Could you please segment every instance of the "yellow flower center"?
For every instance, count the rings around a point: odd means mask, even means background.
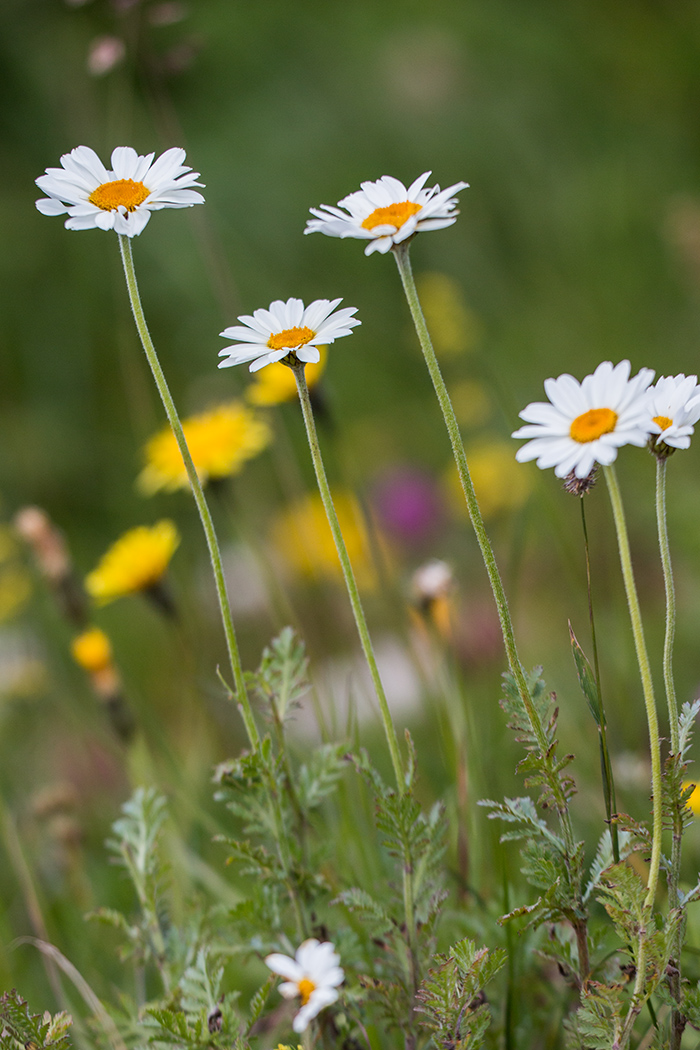
[[[304,345],[314,337],[316,333],[306,326],[300,328],[296,326],[270,336],[267,345],[271,350],[278,350],[286,348],[292,350]]]
[[[662,432],[672,425],[673,420],[667,417],[663,416],[658,416],[653,418],[653,422],[657,424],[661,429]]]
[[[149,197],[150,190],[141,182],[137,182],[131,179],[121,179],[99,185],[90,195],[88,200],[102,210],[114,210],[122,206],[129,212],[133,211]]]
[[[597,408],[588,411],[578,416],[572,423],[570,429],[570,435],[572,439],[580,443],[586,443],[596,440],[604,434],[614,432],[618,417],[617,413],[608,408]]]
[[[302,1007],[307,1004],[316,986],[312,981],[307,978],[302,978],[298,983],[298,987],[301,998]]]
[[[410,201],[406,201],[377,208],[361,223],[363,229],[372,230],[377,226],[384,225],[394,226],[397,230],[412,216],[422,209],[422,205]]]

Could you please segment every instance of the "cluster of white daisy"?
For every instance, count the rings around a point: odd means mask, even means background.
[[[584,480],[594,471],[596,464],[609,465],[614,461],[621,446],[629,444],[641,447],[648,444],[657,456],[664,456],[674,449],[688,449],[695,424],[700,418],[700,389],[696,375],[661,377],[653,387],[654,370],[644,368],[630,379],[630,362],[625,360],[614,366],[606,360],[580,383],[569,374],[546,380],[544,386],[549,402],[532,402],[519,415],[529,424],[514,432],[513,437],[531,439],[515,453],[519,462],[535,460],[541,469],[553,468],[557,477]]]
[[[100,228],[133,238],[143,231],[154,209],[187,207],[205,200],[193,187],[199,174],[184,166],[185,150],[172,148],[154,162],[154,154],[139,156],[131,147],[118,147],[111,155],[112,170],[106,169],[94,151],[84,145],[61,157],[61,168],[49,168],[36,182],[47,196],[35,202],[39,211],[47,215],[69,214],[64,226],[71,230]],[[385,252],[422,231],[437,230],[453,225],[457,216],[455,193],[469,185],[461,181],[442,191],[438,185],[426,189],[427,171],[408,187],[390,175],[361,185],[361,189],[343,198],[336,207],[326,205],[309,209],[315,218],[309,220],[303,233],[320,232],[341,238],[350,237],[369,241],[364,253]],[[222,350],[220,368],[250,361],[251,372],[292,355],[301,362],[319,362],[318,347],[348,334],[361,321],[354,317],[357,308],[346,308],[334,313],[342,299],[318,300],[305,307],[301,300],[292,298],[237,318],[243,324],[227,328],[220,335],[238,341]]]

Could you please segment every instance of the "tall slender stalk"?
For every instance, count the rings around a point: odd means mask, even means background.
[[[652,850],[645,903],[645,908],[652,905],[656,891],[660,867],[662,826],[660,741],[655,698],[639,603],[633,571],[626,521],[615,468],[611,465],[603,468],[611,500],[623,577],[638,664],[640,673],[646,710],[650,743],[652,774]]]
[[[295,354],[284,360],[291,367],[295,377],[314,469],[320,493],[341,565],[362,647],[379,702],[382,720],[398,788],[401,793],[405,790],[405,779],[396,734],[383,685],[379,672],[359,592],[328,484],[315,425],[314,417],[305,376],[305,364],[296,359]]]
[[[589,541],[585,514],[584,495],[580,495],[580,499],[582,527],[584,540],[589,616],[594,664],[594,671],[600,716],[597,722],[605,804],[607,821],[610,831],[614,864],[620,862],[618,827],[613,818],[617,810],[615,786],[607,738],[607,727],[603,703],[592,593]]]
[[[656,510],[659,545],[665,586],[666,608],[666,621],[663,663],[663,673],[670,729],[671,757],[678,761],[680,748],[678,710],[672,663],[672,656],[676,618],[675,591],[668,536],[666,505],[666,474],[667,456],[657,455],[656,490]],[[682,853],[683,819],[679,799],[674,799],[673,809],[671,865],[668,875],[668,890],[669,908],[674,909],[679,906],[679,889]],[[681,954],[684,935],[685,915],[679,924],[674,942],[672,959],[673,973],[670,981],[672,994],[676,1002],[680,1002],[682,981],[681,966]],[[671,1050],[679,1050],[685,1021],[679,1009],[674,1006],[671,1016],[670,1043]]]
[[[214,577],[225,635],[230,664],[236,691],[236,697],[251,746],[256,750],[259,746],[260,740],[246,688],[238,646],[227,591],[220,550],[210,511],[186,441],[181,423],[147,326],[140,298],[134,267],[130,238],[119,234],[119,245],[130,302],[138,333],[169,422],[181,453],[205,535]]]
[[[661,854],[662,816],[662,788],[659,729],[653,685],[631,558],[628,533],[615,467],[611,465],[603,468],[611,500],[623,577],[637,657],[641,678],[649,732],[652,774],[652,848],[644,908],[647,915],[647,924],[652,922],[651,912],[658,882]],[[643,1005],[646,978],[647,946],[646,922],[640,932],[635,964],[636,976],[632,1000],[619,1042],[621,1050],[627,1045],[636,1019]]]
[[[509,666],[541,753],[546,754],[548,747],[543,727],[534,706],[517,650],[512,622],[504,589],[492,547],[485,528],[474,489],[455,412],[439,367],[417,293],[409,256],[409,241],[395,245],[393,252],[421,347],[444,418],[464,495],[496,604]],[[574,849],[574,838],[568,809],[556,783],[553,787],[557,803],[567,853],[572,857]]]
[[[656,509],[659,544],[664,578],[666,602],[666,624],[663,663],[663,671],[670,728],[671,754],[676,755],[679,749],[679,733],[678,710],[672,665],[672,653],[675,633],[676,613],[675,591],[668,536],[666,508],[666,471],[667,457],[657,457],[656,490]]]

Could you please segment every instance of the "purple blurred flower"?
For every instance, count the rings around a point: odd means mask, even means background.
[[[388,470],[375,481],[372,488],[372,504],[382,529],[390,535],[409,545],[419,545],[434,537],[442,526],[445,516],[443,502],[438,483],[432,475],[422,469],[409,466],[396,466]]]

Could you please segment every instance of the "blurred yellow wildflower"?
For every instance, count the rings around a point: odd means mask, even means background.
[[[690,808],[695,816],[700,815],[700,784],[697,784],[693,781],[684,781],[682,786],[683,790],[692,787],[693,789],[686,801],[686,805]]]
[[[262,407],[272,406],[297,398],[296,381],[292,370],[280,362],[274,362],[257,371],[255,380],[247,387],[246,398],[251,404]],[[318,347],[320,358],[317,363],[307,363],[305,371],[307,385],[310,391],[316,385],[325,369],[328,353],[328,346],[322,345]]]
[[[209,478],[222,478],[239,472],[245,462],[259,453],[269,444],[272,435],[269,427],[251,410],[238,401],[231,401],[184,420],[183,429],[191,455],[201,481],[205,483]],[[170,492],[189,486],[186,470],[174,434],[167,426],[151,438],[145,446],[146,465],[138,478],[138,486],[148,496],[162,489]]]
[[[104,555],[97,566],[85,579],[86,590],[99,605],[103,605],[122,596],[146,590],[157,585],[166,571],[173,554],[180,542],[179,533],[171,520],[161,520],[152,527],[141,526],[124,533]]]
[[[272,542],[289,567],[297,574],[318,581],[342,578],[342,571],[320,494],[309,494],[281,512],[272,528]],[[359,587],[371,587],[375,579],[366,527],[359,505],[350,493],[341,492],[332,494],[340,526]]]
[[[100,628],[92,627],[75,637],[71,644],[71,654],[78,665],[89,674],[94,675],[111,666],[112,662],[112,649],[108,637]]]
[[[470,473],[483,517],[487,519],[518,509],[526,500],[531,490],[531,480],[527,472],[520,470],[509,444],[501,441],[492,441],[474,446],[466,450]],[[457,473],[453,467],[449,476],[449,485],[453,495],[453,505],[460,513],[466,510]]]
[[[457,419],[461,426],[473,429],[483,426],[492,414],[492,404],[491,399],[485,387],[480,383],[474,380],[464,380],[453,385],[451,391],[451,397]]]
[[[417,277],[416,282],[423,309],[437,355],[449,355],[471,351],[478,341],[481,329],[480,322],[474,313],[465,303],[461,287],[458,282],[448,275],[440,272],[428,272]]]

